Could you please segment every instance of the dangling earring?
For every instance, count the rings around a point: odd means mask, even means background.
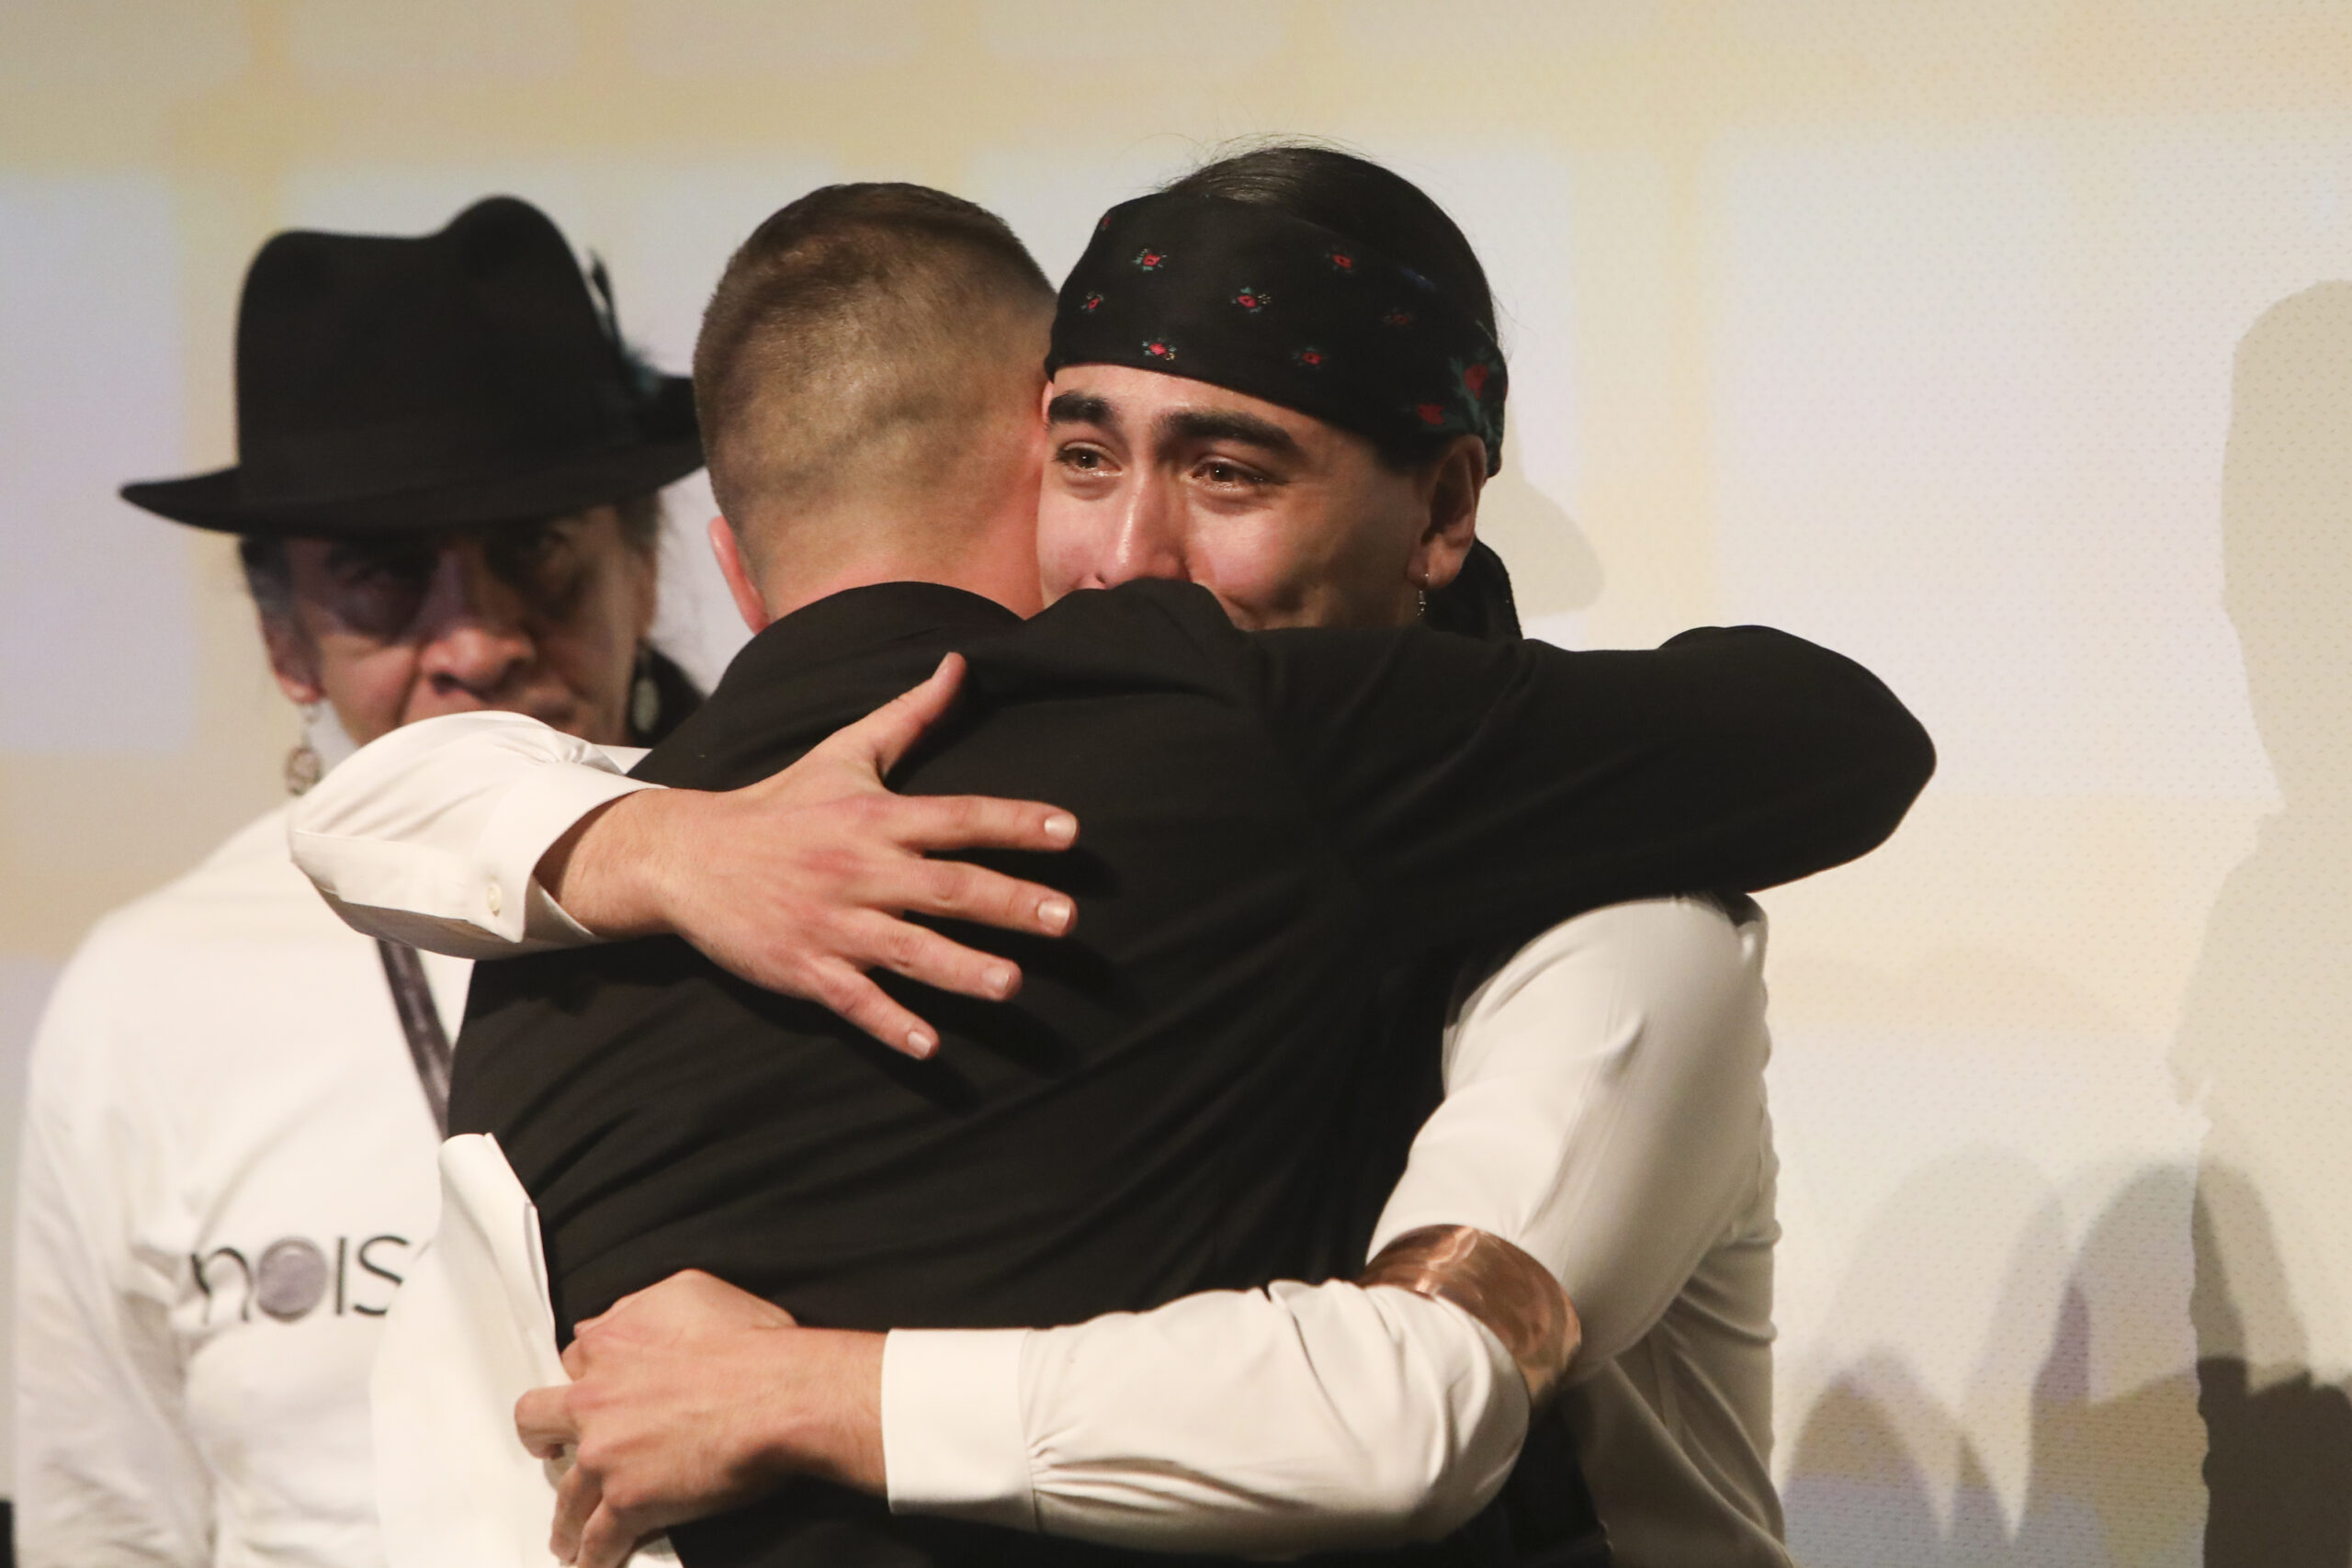
[[[300,738],[286,757],[283,768],[284,784],[289,795],[300,796],[317,784],[324,773],[323,761],[314,745],[312,732],[322,705],[319,701],[300,705],[302,717]]]
[[[650,742],[662,717],[662,694],[652,670],[652,654],[650,645],[642,645],[639,650],[632,682],[628,715],[633,739]]]
[[[1428,576],[1426,572],[1421,575],[1416,592],[1416,619],[1425,619],[1427,612],[1427,592]]]

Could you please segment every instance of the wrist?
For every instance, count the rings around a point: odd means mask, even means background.
[[[535,871],[541,886],[570,917],[598,937],[616,939],[659,934],[671,930],[662,867],[669,859],[659,848],[669,841],[703,792],[662,789],[638,791],[604,804],[587,813],[550,846]]]
[[[878,1333],[795,1328],[760,1331],[790,1337],[775,1339],[761,1448],[776,1474],[806,1475],[876,1495],[888,1495],[881,1432],[881,1368],[885,1336]]]

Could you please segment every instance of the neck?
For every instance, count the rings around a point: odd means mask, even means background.
[[[834,593],[883,582],[924,581],[957,588],[991,599],[1025,618],[1044,607],[1036,554],[1036,510],[1045,454],[1045,432],[1030,400],[1002,431],[981,431],[953,468],[954,478],[909,488],[879,487],[831,503],[830,515],[804,518],[801,537],[831,544],[823,552],[779,547],[756,587],[772,620]]]
[[[767,573],[759,586],[770,616],[777,619],[819,600],[848,590],[887,582],[924,581],[961,589],[997,602],[1024,618],[1043,608],[1035,550],[1035,482],[1006,497],[976,526],[968,498],[948,517],[934,515],[933,507],[899,507],[866,515],[864,533],[885,543],[829,563],[827,570],[815,575],[786,570]],[[955,540],[953,548],[927,547],[905,542]]]

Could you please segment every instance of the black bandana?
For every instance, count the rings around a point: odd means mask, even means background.
[[[1125,365],[1206,382],[1286,407],[1374,439],[1429,434],[1473,434],[1486,440],[1490,473],[1499,470],[1508,371],[1493,337],[1422,276],[1321,226],[1263,206],[1219,198],[1161,193],[1125,202],[1107,213],[1060,293],[1046,371],[1079,364]]]

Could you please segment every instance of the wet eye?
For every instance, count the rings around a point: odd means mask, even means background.
[[[1091,474],[1106,471],[1108,465],[1105,457],[1099,449],[1084,446],[1068,446],[1060,449],[1057,455],[1057,460],[1060,465],[1073,472]]]
[[[1211,484],[1226,487],[1249,487],[1266,483],[1262,476],[1236,463],[1221,459],[1206,459],[1195,469],[1200,477]]]

